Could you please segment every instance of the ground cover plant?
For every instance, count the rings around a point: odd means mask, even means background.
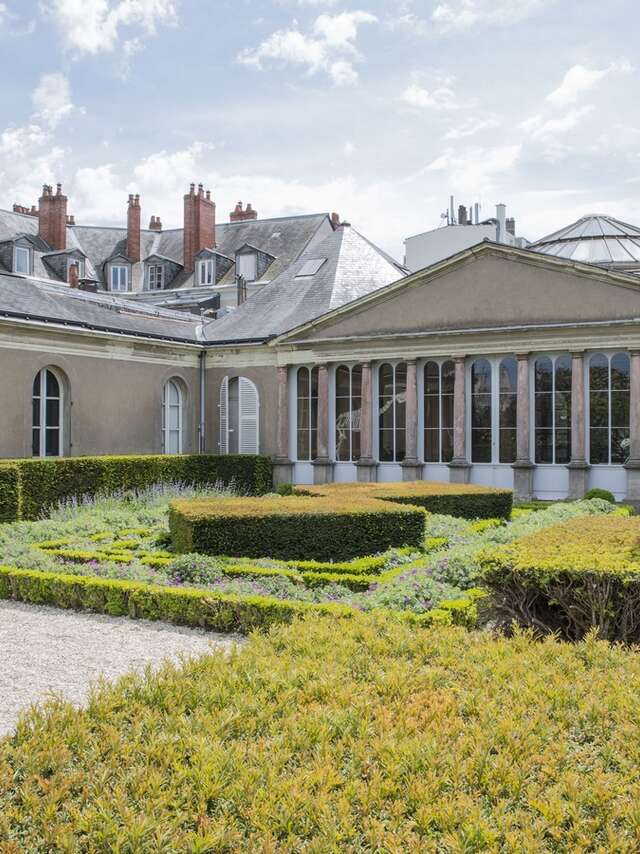
[[[551,505],[535,512],[515,510],[511,520],[485,519],[472,521],[439,514],[428,514],[421,547],[394,549],[348,561],[282,561],[270,557],[244,558],[193,553],[183,555],[172,553],[168,528],[168,510],[171,500],[198,499],[225,501],[231,493],[217,487],[197,488],[177,484],[160,485],[142,492],[63,503],[48,519],[0,525],[0,562],[11,567],[47,575],[46,583],[34,576],[5,571],[0,596],[139,616],[144,615],[221,629],[246,630],[256,625],[268,625],[271,619],[283,619],[284,610],[272,607],[274,601],[313,606],[337,605],[352,611],[391,610],[414,616],[473,625],[478,613],[479,554],[487,547],[516,540],[528,533],[587,514],[605,514],[615,511],[611,504],[599,500]],[[79,577],[137,584],[136,589],[99,586],[94,589],[67,580]],[[144,592],[145,587],[206,591],[198,597],[168,597]],[[236,603],[251,599],[249,618]],[[285,611],[289,620],[295,608]],[[261,602],[264,614],[256,612]]]
[[[640,762],[637,733],[640,660],[634,652],[590,638],[574,645],[520,635],[510,639],[445,627],[418,631],[392,618],[360,615],[348,622],[313,618],[254,637],[229,660],[218,653],[96,689],[85,710],[54,700],[24,717],[13,736],[0,741],[0,835],[6,852],[143,851],[300,851],[559,852],[634,852],[639,835]]]

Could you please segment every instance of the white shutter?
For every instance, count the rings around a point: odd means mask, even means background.
[[[240,376],[239,383],[239,454],[257,454],[259,450],[259,399],[256,387],[250,380]]]
[[[229,423],[228,412],[229,405],[228,398],[228,377],[225,377],[221,383],[219,403],[219,429],[220,433],[219,442],[219,448],[220,454],[228,454],[229,441],[228,430]]]

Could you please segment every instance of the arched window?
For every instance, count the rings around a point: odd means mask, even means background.
[[[32,391],[32,453],[34,457],[54,457],[63,455],[63,430],[64,392],[62,380],[52,368],[47,367],[40,370],[35,376]]]
[[[335,382],[335,427],[336,461],[356,461],[360,459],[361,401],[362,377],[362,366],[355,366],[351,368],[342,364],[336,369]]]
[[[446,361],[442,365],[431,360],[424,365],[424,458],[426,462],[441,463],[450,462],[453,457],[453,413],[455,366],[454,361]]]
[[[244,377],[225,377],[221,383],[219,407],[220,427],[220,440],[219,445],[221,454],[259,454],[259,396],[257,388],[252,381]]]
[[[610,357],[600,354],[592,356],[589,363],[589,370],[590,460],[591,464],[623,464],[629,455],[630,429],[630,361],[628,355],[621,352]]]
[[[318,368],[300,367],[297,373],[297,459],[303,461],[311,461],[317,457],[318,388]]]
[[[177,380],[171,379],[164,384],[162,406],[162,426],[163,454],[181,454],[183,449],[183,393]]]
[[[571,457],[571,359],[567,354],[554,358],[544,357],[536,359],[534,367],[535,425],[535,462],[539,464],[569,464]]]
[[[471,377],[471,457],[473,463],[492,463],[492,385],[491,364],[485,359],[478,359],[472,364]]]
[[[515,358],[510,357],[502,360],[499,371],[499,459],[500,463],[515,463],[517,452],[517,362]]]
[[[406,457],[406,399],[407,367],[405,362],[394,365],[386,363],[379,368],[379,458],[381,462],[401,462]]]

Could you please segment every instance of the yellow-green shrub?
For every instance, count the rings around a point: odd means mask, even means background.
[[[573,646],[549,639],[539,644],[526,635],[508,639],[443,627],[422,631],[397,620],[359,617],[351,620],[311,619],[255,636],[231,658],[215,654],[99,687],[85,708],[52,699],[46,709],[29,711],[13,737],[0,742],[0,836],[9,852],[99,851],[270,852],[528,852],[542,854],[637,852],[640,752],[637,735],[640,656],[594,639]]]
[[[496,547],[481,554],[482,581],[491,594],[491,609],[497,621],[507,628],[513,620],[541,631],[556,632],[569,639],[578,639],[595,628],[603,638],[635,642],[640,641],[640,518],[611,514],[606,516],[588,516],[548,528],[504,546]]]

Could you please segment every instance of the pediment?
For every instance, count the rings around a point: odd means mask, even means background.
[[[577,265],[553,259],[533,252],[489,245],[481,246],[401,280],[340,308],[282,336],[280,340],[306,340],[384,335],[495,328],[626,319],[640,317],[640,281],[586,265]]]

